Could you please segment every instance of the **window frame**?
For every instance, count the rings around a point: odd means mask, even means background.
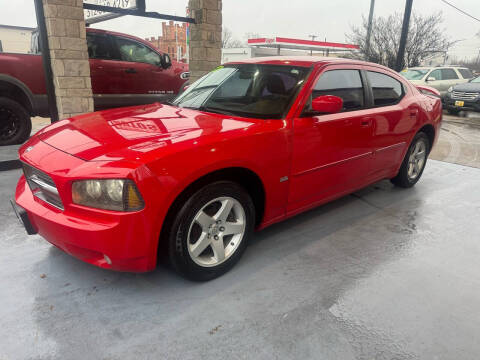
[[[335,65],[326,66],[325,69],[321,69],[313,81],[311,86],[308,92],[306,97],[306,101],[301,110],[299,117],[311,117],[331,115],[332,114],[317,113],[309,109],[311,105],[312,95],[316,85],[319,80],[323,74],[330,71],[349,70],[358,71],[362,85],[364,100],[363,107],[339,112],[341,114],[345,113],[349,113],[357,111],[361,111],[369,108],[370,102],[370,95],[367,90],[367,85],[366,80],[364,77],[363,70],[361,65],[348,65],[348,66],[337,64],[333,64]]]
[[[365,68],[361,70],[364,72],[364,76],[370,93],[370,106],[367,108],[377,108],[393,106],[398,104],[403,100],[407,93],[407,87],[404,82],[399,79],[398,78],[378,69],[373,70],[372,68]],[[384,105],[375,105],[374,101],[373,88],[368,78],[367,72],[372,72],[381,74],[389,77],[399,82],[401,86],[402,93],[401,95],[396,102],[390,104]]]
[[[87,54],[88,52],[88,38],[89,36],[94,37],[100,37],[105,38],[108,44],[110,51],[111,56],[110,58],[90,57],[90,53],[88,58],[94,60],[106,60],[115,61],[119,60],[118,54],[114,46],[111,36],[108,34],[93,32],[87,32],[86,36],[87,44]]]
[[[442,68],[441,67],[440,72],[442,75],[442,81],[447,80],[458,80],[463,78],[462,75],[453,68]],[[449,71],[453,72],[454,75],[455,73],[456,78],[449,78],[447,79],[443,78],[443,71]]]
[[[120,61],[137,64],[145,64],[153,66],[162,67],[161,63],[162,53],[153,49],[152,47],[137,40],[128,37],[116,35],[112,35],[112,41],[114,49],[114,51],[117,56],[119,61]],[[134,43],[138,44],[147,48],[158,55],[160,59],[160,64],[156,65],[148,62],[134,61],[126,60],[122,58],[118,43],[117,41],[118,39],[130,41]]]
[[[456,69],[462,78],[468,80],[475,78],[475,76],[473,74],[472,70],[468,68],[458,68]],[[466,70],[470,72],[472,75],[472,77],[465,77],[463,73],[462,74],[462,70]]]

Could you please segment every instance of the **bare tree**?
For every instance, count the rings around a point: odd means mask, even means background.
[[[222,30],[222,48],[229,48],[242,47],[243,43],[239,40],[234,37],[232,31],[226,27],[225,26]]]
[[[351,33],[346,34],[347,41],[359,45],[360,49],[357,53],[351,55],[351,57],[360,58],[394,68],[398,51],[403,15],[399,13],[395,13],[387,17],[377,17],[373,19],[370,47],[367,54],[365,43],[368,25],[368,20],[362,16],[362,25],[358,27],[354,26],[351,29]],[[447,51],[449,47],[452,43],[444,36],[443,31],[440,27],[443,20],[441,11],[428,16],[413,14],[409,29],[404,61],[405,66],[418,66],[425,59],[436,53]]]

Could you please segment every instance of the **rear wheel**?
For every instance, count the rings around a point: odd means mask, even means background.
[[[169,237],[169,255],[171,263],[179,273],[192,280],[205,281],[218,277],[228,271],[241,257],[246,247],[254,227],[255,211],[253,203],[248,193],[240,186],[234,182],[221,181],[205,186],[190,197],[180,209],[174,221]]]
[[[31,124],[30,115],[24,107],[18,103],[8,98],[0,97],[0,145],[5,145],[20,144],[27,140],[30,135],[31,129]]]
[[[429,140],[426,134],[422,132],[418,132],[414,138],[405,156],[397,176],[391,179],[392,183],[398,186],[406,188],[414,186],[420,178],[424,170],[429,152],[430,148]]]

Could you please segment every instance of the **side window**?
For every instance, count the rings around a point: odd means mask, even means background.
[[[160,65],[160,56],[155,52],[146,46],[138,42],[134,41],[124,38],[116,37],[116,42],[121,58],[121,60],[125,61],[134,62],[146,63],[154,65]]]
[[[373,98],[375,106],[386,106],[395,104],[400,101],[404,93],[402,83],[392,77],[382,73],[367,71],[367,77],[373,92]]]
[[[458,69],[458,70],[464,79],[470,79],[474,77],[474,76],[470,69],[465,68],[463,69]]]
[[[103,35],[99,35],[87,34],[87,43],[89,58],[96,59],[105,59],[109,60],[114,58],[111,47],[110,42],[108,37]]]
[[[442,74],[440,70],[439,69],[435,69],[437,70],[433,70],[428,76],[427,79],[432,77],[436,79],[434,80],[442,80]]]
[[[364,92],[361,78],[359,70],[330,70],[323,73],[316,83],[312,92],[312,98],[324,95],[333,95],[342,98],[343,102],[343,107],[342,111],[350,111],[360,109],[364,107]]]
[[[452,69],[441,69],[442,76],[442,80],[447,80],[458,79],[458,76],[456,72]]]

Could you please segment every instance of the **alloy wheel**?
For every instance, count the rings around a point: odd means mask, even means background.
[[[246,226],[246,218],[245,211],[239,201],[231,197],[226,196],[213,199],[203,206],[196,214],[189,229],[187,246],[190,257],[197,264],[204,267],[211,267],[216,266],[222,263],[232,256],[238,248],[245,234]]]
[[[409,157],[408,165],[408,169],[407,173],[410,180],[415,180],[420,174],[425,164],[427,156],[426,146],[425,142],[419,139],[412,150]]]

